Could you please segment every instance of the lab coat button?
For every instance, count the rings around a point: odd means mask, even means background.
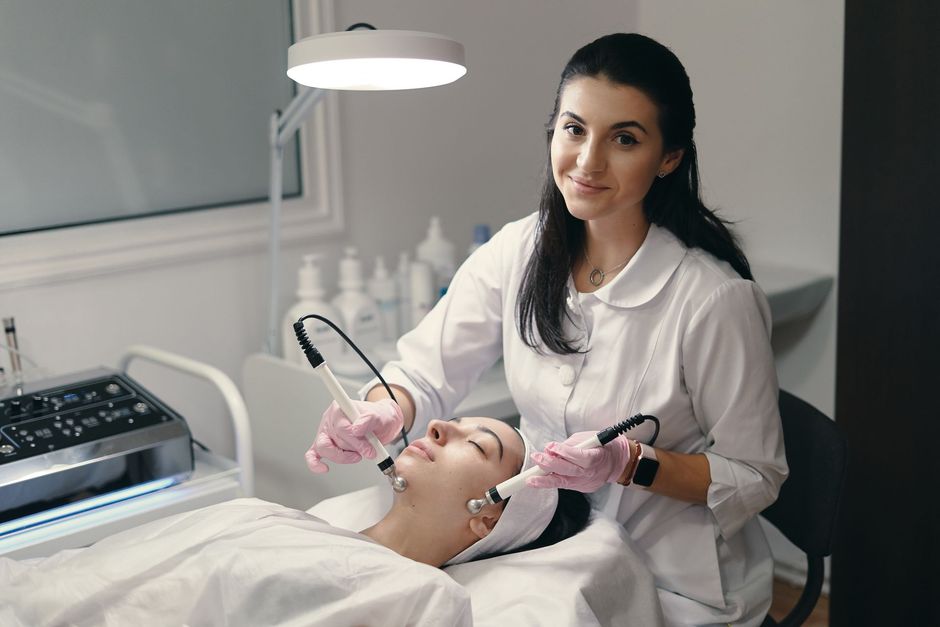
[[[567,364],[560,367],[559,372],[559,376],[561,384],[565,386],[569,386],[573,384],[575,379],[575,373],[574,368]]]

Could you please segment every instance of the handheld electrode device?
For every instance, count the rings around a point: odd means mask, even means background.
[[[351,422],[355,422],[359,418],[359,414],[348,395],[327,365],[325,360],[310,340],[304,328],[303,321],[308,318],[314,318],[325,322],[340,334],[357,352],[377,375],[385,386],[394,401],[394,395],[372,364],[351,341],[331,322],[325,318],[312,314],[307,314],[292,325],[300,345],[308,361],[320,377],[338,405]],[[378,460],[377,465],[379,469],[388,479],[393,489],[397,492],[402,492],[407,489],[407,482],[404,478],[397,475],[393,460],[384,446],[371,431],[366,436],[376,452]]]
[[[488,490],[481,499],[472,499],[467,502],[467,509],[472,514],[478,514],[486,504],[496,504],[507,499],[526,487],[526,481],[529,477],[544,475],[545,471],[538,466],[534,466],[523,472],[518,474]],[[655,430],[649,444],[654,444],[659,432],[659,420],[654,416],[637,414],[632,417],[624,420],[599,432],[593,436],[577,444],[577,448],[585,449],[603,446],[628,430],[648,420],[655,422]]]

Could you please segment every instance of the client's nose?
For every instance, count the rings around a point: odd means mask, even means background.
[[[430,421],[427,432],[428,437],[440,445],[445,444],[450,436],[453,426],[450,422],[436,419]]]

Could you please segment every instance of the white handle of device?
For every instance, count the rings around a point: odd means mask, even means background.
[[[497,485],[495,489],[503,500],[513,495],[525,486],[525,481],[529,478],[546,474],[542,468],[536,465],[523,472],[518,474],[503,482]],[[593,448],[601,446],[601,444],[596,434],[577,444],[576,447],[582,449]]]
[[[343,387],[336,378],[325,362],[315,369],[339,407],[351,422],[355,422],[361,416]],[[376,461],[381,461],[391,457],[384,446],[372,432],[367,432],[367,438],[377,453]]]

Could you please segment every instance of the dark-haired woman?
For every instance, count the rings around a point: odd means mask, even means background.
[[[366,429],[392,440],[398,428],[450,413],[486,369],[502,356],[510,391],[522,417],[521,428],[543,452],[532,457],[548,474],[529,485],[572,488],[592,495],[593,502],[618,519],[644,554],[655,577],[665,617],[670,624],[760,624],[771,599],[772,559],[756,515],[774,501],[787,472],[777,401],[778,388],[769,338],[771,325],[768,301],[753,280],[746,258],[726,226],[700,201],[694,131],[695,115],[688,75],[669,49],[640,34],[616,34],[600,38],[577,51],[563,70],[547,132],[550,158],[538,213],[507,225],[460,268],[445,298],[398,346],[402,359],[385,367],[385,376],[399,390],[400,410],[379,402],[356,429],[333,427],[320,432],[306,460],[313,471],[326,470],[321,459],[351,463],[369,448],[361,436]],[[584,436],[639,412],[659,417],[662,427],[654,446],[647,446],[654,427],[647,423],[601,449],[582,452],[570,445]],[[386,397],[383,388],[365,387],[369,401]]]

